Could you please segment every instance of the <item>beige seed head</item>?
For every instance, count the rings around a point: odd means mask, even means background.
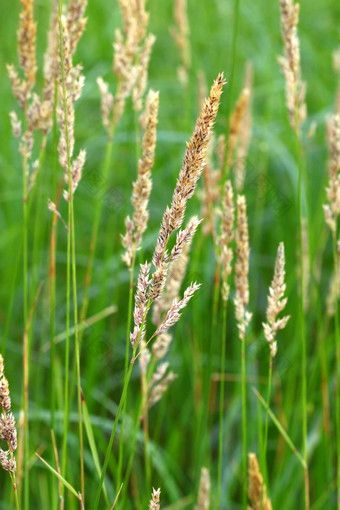
[[[280,243],[278,248],[273,279],[269,289],[267,311],[266,310],[267,319],[267,323],[263,323],[264,332],[266,340],[269,342],[270,350],[272,358],[276,355],[277,349],[276,335],[279,330],[284,329],[290,317],[288,316],[278,319],[278,315],[283,311],[287,303],[287,298],[284,297],[286,288],[285,279],[285,263],[284,244]]]
[[[182,225],[188,200],[192,197],[206,161],[206,155],[210,140],[212,135],[212,131],[219,106],[223,87],[225,82],[223,74],[220,74],[212,85],[208,99],[204,103],[201,113],[196,122],[195,129],[186,149],[183,162],[173,195],[170,210],[168,207],[164,214],[162,223],[157,242],[153,259],[153,263],[157,266],[161,259],[170,235]]]
[[[211,491],[210,475],[208,469],[204,467],[202,467],[201,471],[199,487],[197,504],[195,506],[195,510],[209,510],[210,506],[210,489]]]
[[[36,61],[36,24],[33,18],[33,0],[20,0],[22,9],[20,13],[20,21],[17,35],[18,37],[18,45],[19,65],[23,70],[27,84],[27,95],[35,84],[35,80],[37,68]]]
[[[299,17],[300,4],[294,4],[294,0],[280,0],[281,22],[281,27],[284,45],[285,53],[279,60],[286,84],[286,102],[291,125],[293,129],[300,129],[301,125],[306,117],[306,107],[305,100],[306,88],[305,83],[301,80],[300,57],[300,45],[297,28]]]
[[[339,215],[340,215],[340,114],[335,114],[328,120],[327,131],[327,136],[329,151],[329,168],[328,172],[329,176],[328,186],[326,189],[328,204],[324,205],[325,220],[331,231],[333,236],[336,237],[336,227]]]
[[[97,84],[100,92],[101,100],[101,112],[103,125],[107,130],[109,134],[109,130],[110,132],[111,119],[113,104],[113,96],[109,91],[109,87],[107,83],[101,77],[97,77]]]
[[[16,469],[16,464],[14,456],[14,452],[17,448],[17,434],[14,417],[11,411],[11,401],[9,393],[9,386],[8,381],[4,375],[4,361],[2,356],[0,353],[0,439],[7,443],[8,450],[5,451],[0,448],[0,463],[4,470],[15,473]]]
[[[244,195],[237,195],[237,218],[236,241],[236,248],[237,256],[235,268],[235,278],[236,296],[234,301],[235,305],[235,312],[238,325],[240,340],[244,340],[246,329],[250,321],[252,315],[247,311],[247,307],[249,299],[249,283],[248,279],[249,267],[249,241],[246,202]]]
[[[248,493],[252,506],[252,510],[272,510],[271,502],[268,498],[266,494],[266,487],[263,483],[263,478],[260,471],[256,455],[254,453],[250,453],[248,457]]]
[[[232,268],[231,264],[233,256],[232,250],[229,246],[233,239],[234,235],[233,231],[234,227],[235,210],[232,185],[230,179],[226,183],[224,196],[222,206],[221,233],[219,243],[221,250],[222,280],[222,297],[224,301],[228,300],[230,289],[228,282],[228,278],[231,272]]]
[[[152,496],[149,505],[149,510],[160,510],[160,492],[161,492],[160,488],[156,490],[153,488],[152,492]]]

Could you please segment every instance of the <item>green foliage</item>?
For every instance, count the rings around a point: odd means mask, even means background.
[[[273,367],[273,396],[271,409],[296,448],[302,453],[301,353],[298,323],[297,242],[297,168],[295,160],[295,141],[287,117],[284,84],[276,58],[282,51],[278,2],[241,0],[232,98],[226,85],[215,129],[216,135],[226,132],[228,104],[233,108],[243,83],[245,64],[249,60],[254,67],[253,128],[244,192],[247,198],[251,253],[249,310],[254,314],[247,340],[248,451],[260,452],[265,415],[251,387],[266,395],[268,348],[263,335],[267,291],[271,281],[278,242],[285,242],[289,324],[278,338],[278,354]],[[101,170],[108,137],[101,123],[97,77],[101,75],[115,88],[112,66],[112,43],[120,18],[118,3],[98,0],[87,7],[88,24],[74,59],[84,65],[85,87],[76,107],[75,152],[83,147],[87,149],[87,162],[74,202],[78,300],[81,304],[95,205],[106,189],[90,291],[88,318],[115,304],[117,310],[83,331],[81,354],[81,384],[86,402],[84,445],[86,492],[86,508],[92,508],[98,486],[98,458],[102,468],[124,381],[125,338],[128,315],[129,273],[122,262],[120,234],[124,232],[124,218],[131,213],[130,195],[136,175],[135,120],[130,101],[116,132],[108,181],[103,183]],[[104,485],[111,505],[115,497],[120,434],[126,434],[123,479],[128,469],[132,472],[118,499],[117,509],[147,508],[152,486],[161,488],[161,509],[184,499],[182,508],[193,508],[201,465],[209,466],[212,480],[212,509],[216,508],[217,479],[219,384],[213,376],[208,395],[201,389],[209,359],[213,375],[220,371],[222,305],[219,309],[215,329],[212,324],[215,259],[211,238],[199,231],[194,240],[185,284],[195,280],[203,284],[174,330],[175,338],[168,359],[178,377],[166,394],[149,412],[151,486],[146,483],[142,429],[136,429],[141,401],[139,368],[136,362],[128,389],[127,414],[124,432],[118,427]],[[336,508],[336,465],[334,393],[335,378],[334,325],[326,310],[329,280],[333,270],[331,239],[322,214],[327,176],[326,118],[334,109],[338,78],[332,68],[332,53],[339,45],[338,23],[340,6],[337,0],[324,0],[321,7],[317,2],[302,0],[300,17],[301,61],[303,78],[307,83],[308,117],[302,132],[307,181],[308,230],[310,238],[311,280],[306,311],[308,440],[311,508]],[[179,54],[168,28],[173,25],[172,2],[149,0],[150,29],[157,37],[152,54],[148,86],[160,92],[160,107],[149,226],[136,262],[150,261],[165,205],[169,205],[184,151],[199,109],[197,98],[197,72],[203,70],[208,85],[223,69],[229,82],[234,21],[234,1],[188,1],[192,62],[187,89],[178,80]],[[5,2],[0,19],[1,150],[0,155],[0,274],[0,347],[10,385],[13,411],[18,423],[22,399],[23,288],[22,283],[22,175],[17,140],[12,137],[8,112],[17,108],[5,69],[5,62],[17,63],[16,36],[20,2]],[[52,216],[47,207],[47,198],[53,198],[53,143],[49,134],[46,154],[33,197],[28,228],[29,299],[31,307],[39,284],[43,284],[31,327],[29,414],[30,484],[30,508],[58,508],[58,481],[34,455],[36,451],[55,469],[55,461],[50,432],[50,347],[49,250]],[[241,466],[242,452],[240,352],[232,298],[228,310],[222,489],[222,509],[241,509]],[[303,470],[274,423],[269,421],[268,454],[268,487],[274,509],[303,508]],[[67,232],[59,221],[56,256],[56,335],[65,332],[66,297]],[[80,490],[76,386],[69,391],[72,396],[65,486],[72,492]],[[55,436],[60,457],[62,448],[64,363],[64,339],[55,348],[55,379],[56,399]],[[38,31],[39,84],[49,16],[48,2],[38,1],[35,8]],[[13,508],[12,486],[6,472],[0,472],[1,509]],[[331,402],[329,434],[324,427],[321,381],[322,369],[328,378],[322,383]],[[208,398],[209,415],[204,430],[200,429],[202,394]],[[201,210],[197,196],[190,203],[186,217]],[[80,508],[76,498],[65,493],[68,509]],[[318,125],[312,139],[306,136],[313,121]],[[61,202],[60,213],[67,220],[67,202]],[[74,338],[71,334],[71,369],[75,354]],[[326,360],[320,360],[320,345],[325,347]],[[320,264],[322,277],[318,280],[314,265]],[[38,138],[32,162],[38,157]],[[57,182],[63,177],[58,167]]]

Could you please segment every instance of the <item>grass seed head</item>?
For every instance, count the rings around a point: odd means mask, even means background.
[[[248,457],[248,493],[252,506],[252,510],[272,510],[271,502],[268,498],[266,494],[266,487],[263,482],[263,478],[260,471],[256,455],[254,453],[250,453]]]

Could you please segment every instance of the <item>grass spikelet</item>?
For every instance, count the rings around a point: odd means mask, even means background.
[[[173,195],[170,208],[165,211],[154,255],[153,262],[156,268],[163,256],[170,235],[182,225],[186,208],[187,202],[192,196],[196,188],[198,180],[201,175],[205,162],[206,154],[211,137],[213,127],[218,110],[223,86],[225,82],[224,77],[222,72],[217,78],[211,88],[209,96],[204,104],[200,115],[197,120],[193,134],[187,146],[183,162]]]
[[[285,263],[284,244],[280,243],[278,248],[273,279],[269,288],[269,293],[267,299],[267,309],[266,311],[267,323],[263,323],[264,333],[265,337],[269,344],[269,365],[268,376],[267,399],[267,409],[264,434],[262,458],[264,473],[266,478],[267,468],[266,459],[267,449],[268,427],[268,419],[269,415],[268,410],[270,406],[273,363],[273,359],[276,355],[277,351],[277,345],[276,336],[278,331],[285,328],[290,316],[279,318],[277,317],[284,309],[287,303],[288,298],[283,297],[286,291],[285,276]]]
[[[152,186],[151,173],[155,157],[156,137],[156,133],[158,117],[159,94],[151,90],[148,94],[146,107],[147,115],[146,125],[142,143],[142,155],[138,163],[138,174],[137,179],[133,184],[133,192],[132,196],[133,214],[131,221],[129,217],[126,221],[127,233],[122,238],[122,243],[126,251],[123,256],[123,259],[129,268],[133,265],[136,252],[141,246],[142,236],[146,229],[149,216],[148,207],[149,198]]]
[[[285,265],[284,244],[280,243],[278,250],[275,264],[274,275],[269,291],[267,300],[268,302],[266,314],[267,318],[267,323],[263,323],[263,326],[266,340],[268,341],[272,358],[274,358],[277,352],[277,348],[276,335],[279,330],[284,329],[290,317],[286,316],[278,319],[277,316],[282,312],[286,305],[288,298],[284,298],[284,294],[286,289],[285,280]]]
[[[337,236],[336,229],[337,223],[340,212],[340,134],[340,114],[333,114],[328,122],[327,138],[329,149],[329,179],[328,186],[326,190],[327,194],[328,204],[324,206],[325,220],[331,231],[333,238]]]
[[[247,311],[247,307],[249,299],[249,283],[248,279],[249,267],[249,242],[248,227],[246,207],[246,201],[244,195],[237,195],[237,219],[236,242],[237,258],[235,268],[235,276],[236,296],[234,300],[236,317],[240,340],[244,342],[246,329],[250,321],[252,314]]]
[[[290,122],[293,130],[299,130],[306,117],[306,107],[305,100],[306,88],[305,83],[301,80],[300,57],[300,45],[297,28],[299,17],[300,4],[294,4],[294,0],[280,0],[281,22],[281,27],[285,51],[285,55],[279,58],[280,65],[285,79],[286,87],[286,103],[289,115]]]
[[[242,460],[243,482],[243,505],[245,508],[247,483],[247,403],[246,380],[246,330],[252,317],[251,313],[247,311],[247,307],[249,299],[249,283],[248,279],[249,267],[249,242],[248,227],[245,195],[237,195],[237,217],[236,240],[236,251],[237,255],[235,269],[235,278],[236,296],[234,300],[236,320],[241,344],[241,373],[242,411]]]
[[[228,281],[232,268],[231,264],[233,256],[232,250],[229,246],[233,239],[234,235],[233,229],[234,227],[235,210],[232,185],[230,179],[226,183],[222,207],[221,234],[219,242],[221,253],[222,279],[222,297],[225,302],[229,299],[230,288]]]
[[[151,499],[149,505],[149,510],[160,510],[160,488],[156,490],[153,487]]]
[[[36,71],[37,71],[36,58],[36,24],[33,18],[33,0],[21,0],[21,5],[22,9],[20,13],[20,22],[17,35],[18,37],[18,48],[19,64],[24,73],[26,81],[26,100],[35,83]]]

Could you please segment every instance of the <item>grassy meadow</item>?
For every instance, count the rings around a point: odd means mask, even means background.
[[[295,106],[290,120],[286,98],[286,82],[277,57],[285,54],[279,8],[291,0],[190,0],[146,1],[149,18],[145,34],[155,34],[142,101],[143,111],[149,89],[160,92],[151,192],[148,204],[143,201],[150,182],[148,173],[130,203],[141,159],[145,164],[144,128],[132,97],[139,80],[132,74],[143,67],[143,53],[132,46],[134,66],[113,73],[115,30],[123,25],[134,39],[138,26],[132,9],[143,9],[144,0],[90,0],[85,11],[87,22],[73,56],[73,67],[81,63],[85,86],[79,86],[77,66],[68,72],[68,44],[73,33],[63,21],[86,5],[84,1],[55,2],[54,65],[48,130],[33,127],[31,156],[27,139],[14,138],[9,113],[15,110],[24,131],[34,124],[27,111],[34,91],[41,95],[45,85],[43,67],[53,1],[34,0],[37,70],[34,86],[20,106],[13,93],[5,64],[13,64],[25,80],[30,82],[30,29],[24,26],[19,56],[25,55],[23,68],[19,68],[17,32],[20,12],[30,13],[31,0],[0,1],[1,150],[0,155],[0,353],[4,361],[4,375],[0,372],[0,510],[15,509],[147,509],[243,510],[340,509],[340,334],[339,309],[340,119],[340,41],[340,4],[337,0],[301,1],[297,28],[302,66],[292,78]],[[159,252],[157,281],[150,266],[150,284],[139,281],[141,322],[134,344],[128,339],[137,318],[133,316],[140,265],[152,261],[164,212],[169,205],[182,167],[187,171],[177,190],[181,209],[189,195],[183,226],[179,219]],[[168,312],[174,316],[172,297],[180,301],[193,281],[201,285],[168,331],[173,339],[163,359],[152,347],[160,337],[154,333]],[[130,269],[122,258],[126,216],[143,223],[144,204],[150,215]],[[123,89],[132,80],[118,122],[110,121],[109,134],[103,125],[98,76],[108,82],[115,109]],[[194,214],[201,220],[189,251],[180,244],[178,258],[170,256],[180,227],[183,231]],[[276,291],[272,291],[273,322],[268,317],[268,297],[279,243],[284,243],[285,265],[277,263]],[[226,80],[218,109],[220,86],[217,79],[193,142],[187,146],[211,86],[222,71]],[[330,201],[325,188],[332,186],[335,195],[333,236],[322,206]],[[80,181],[73,165],[81,148],[87,151]],[[74,105],[74,156],[70,144],[73,101],[78,86],[83,90]],[[11,423],[10,406],[16,422],[17,441],[5,434]],[[300,124],[298,102],[307,104],[307,116]],[[8,469],[6,449],[15,456],[16,470]],[[255,465],[248,467],[248,454],[256,453],[261,476]],[[234,197],[226,205],[225,184],[230,182]],[[270,322],[272,340],[268,343],[262,323]],[[290,317],[287,324],[275,324],[276,313]],[[11,403],[6,405],[4,376],[8,379]],[[244,219],[238,194],[245,197],[247,213]],[[297,93],[300,82],[306,82],[305,99]],[[131,56],[127,51],[119,64],[123,67]],[[174,263],[181,260],[176,270],[184,273],[176,280]],[[176,44],[175,31],[182,35],[182,46]],[[172,223],[180,215],[172,204]],[[278,353],[271,357],[275,333]],[[143,347],[143,326],[150,343]],[[223,267],[223,253],[233,258]],[[329,169],[333,171],[334,183],[329,186]],[[248,311],[252,316],[243,336]],[[155,319],[167,296],[168,304]],[[240,181],[240,165],[246,173]]]

